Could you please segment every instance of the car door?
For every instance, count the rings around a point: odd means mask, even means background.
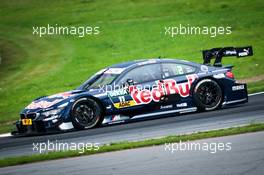
[[[115,108],[117,108],[121,111],[130,113],[137,114],[145,113],[155,108],[156,104],[153,99],[152,90],[156,87],[157,81],[162,80],[161,71],[161,67],[160,63],[154,63],[152,64],[140,65],[124,73],[121,77],[116,83],[118,86],[118,91],[121,91],[121,93],[116,93],[116,96],[112,100],[114,104]]]
[[[189,96],[190,95],[190,91],[191,85],[193,82],[197,77],[196,73],[197,69],[195,66],[190,65],[181,63],[168,62],[164,62],[160,65],[162,65],[162,78],[166,94],[165,95],[169,98],[169,102],[172,103],[177,103],[182,101],[181,99]],[[182,105],[186,107],[186,104]]]

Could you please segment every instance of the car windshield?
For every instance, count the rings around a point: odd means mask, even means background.
[[[107,74],[103,73],[102,75],[101,73],[101,76],[95,80],[91,85],[90,83],[89,89],[95,89],[106,86],[107,85],[111,84],[111,83],[117,76],[117,74]]]
[[[115,78],[119,76],[122,71],[118,68],[108,68],[100,71],[93,76],[79,87],[79,89],[83,89],[87,90],[88,89],[96,89],[104,87],[112,83]]]

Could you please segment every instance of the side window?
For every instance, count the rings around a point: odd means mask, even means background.
[[[140,83],[155,80],[161,79],[161,69],[160,64],[149,64],[151,65],[146,65],[138,67],[135,68],[126,73],[119,81],[118,83],[121,84],[127,81],[127,79],[131,79],[136,83]]]
[[[162,74],[162,78],[164,78],[176,76],[187,74],[194,73],[196,69],[195,67],[183,64],[171,63],[162,63],[162,67],[163,71]]]

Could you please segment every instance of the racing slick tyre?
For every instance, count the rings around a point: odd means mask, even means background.
[[[92,99],[82,98],[81,98],[74,103],[71,111],[71,117],[74,128],[81,130],[82,129],[86,129],[91,128],[97,126],[101,124],[103,118],[102,115],[102,111],[98,103]]]
[[[197,106],[199,111],[208,111],[213,110],[219,107],[220,107],[222,100],[222,90],[218,83],[215,81],[211,79],[203,79],[197,83],[194,89],[193,96],[194,101]]]

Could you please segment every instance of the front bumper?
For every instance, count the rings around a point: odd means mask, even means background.
[[[15,125],[17,130],[16,131],[17,134],[32,134],[43,133],[56,132],[60,131],[59,127],[58,126],[60,125],[55,125],[51,127],[47,127],[47,123],[46,123],[42,121],[34,121],[33,120],[32,125],[26,126],[22,124],[21,120],[20,120],[15,123]]]
[[[29,114],[21,114],[20,116],[20,120],[15,123],[16,129],[15,134],[27,134],[52,133],[56,132],[65,131],[73,129],[73,126],[71,122],[67,120],[66,122],[64,118],[64,117],[61,116],[55,119],[45,120],[48,119],[41,116],[40,117],[36,117],[35,113],[31,113]],[[22,119],[32,119],[32,125],[23,125],[22,123]]]
[[[32,122],[32,125],[28,126],[24,126],[21,121],[17,121],[15,124],[16,128],[16,131],[14,131],[13,130],[12,135],[29,135],[42,134],[46,134],[62,132],[74,130],[74,128],[72,124],[72,122],[63,122],[58,125],[51,127],[45,127],[45,124],[42,122]]]

